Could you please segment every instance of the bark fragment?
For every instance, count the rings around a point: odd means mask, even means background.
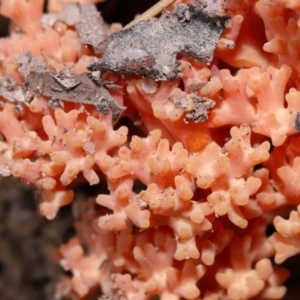
[[[103,72],[108,71],[117,72],[127,75],[132,74],[136,74],[152,78],[156,80],[172,80],[180,76],[179,63],[176,59],[177,54],[183,54],[198,60],[209,62],[212,60],[215,48],[222,32],[229,17],[225,15],[220,16],[213,13],[207,13],[201,3],[197,2],[194,4],[180,4],[174,5],[172,12],[164,11],[160,19],[148,22],[142,21],[127,29],[114,33],[108,37],[108,44],[102,59],[96,59],[90,64],[89,69],[94,71],[99,70]]]
[[[90,73],[79,74],[72,74],[68,71],[64,70],[65,71],[57,72],[51,71],[31,73],[26,79],[25,86],[26,90],[38,96],[46,96],[51,98],[53,104],[53,100],[63,100],[81,104],[87,104],[94,105],[101,114],[107,114],[111,108],[113,115],[113,121],[117,120],[121,112],[126,109],[113,100],[107,89],[101,86],[94,81]]]

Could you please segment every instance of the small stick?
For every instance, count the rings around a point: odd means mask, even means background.
[[[132,26],[141,21],[147,21],[161,13],[163,9],[174,2],[176,1],[174,0],[160,0],[160,1],[146,11],[131,22],[124,27],[124,29],[126,29]]]

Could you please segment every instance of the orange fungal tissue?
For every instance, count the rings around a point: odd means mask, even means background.
[[[300,145],[300,79],[299,75],[300,7],[295,1],[283,0],[174,1],[155,18],[140,21],[127,28],[117,24],[107,25],[94,5],[97,1],[63,1],[49,0],[47,13],[43,12],[44,1],[2,0],[0,13],[11,20],[10,35],[0,40],[0,177],[14,176],[31,185],[41,197],[40,213],[50,220],[54,219],[61,206],[73,205],[76,236],[60,246],[58,263],[68,272],[57,286],[54,298],[89,299],[100,290],[100,299],[152,299],[158,295],[160,300],[199,299],[208,300],[227,299],[282,299],[286,292],[284,284],[289,271],[279,266],[288,258],[300,252],[300,191],[299,187]],[[83,181],[94,187],[96,196],[74,202],[75,186]],[[266,230],[272,223],[276,231],[267,237]]]

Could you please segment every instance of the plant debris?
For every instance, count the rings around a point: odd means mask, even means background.
[[[191,92],[193,92],[197,90],[202,88],[202,87],[206,85],[207,82],[197,82],[199,83],[195,83],[188,86],[188,90]]]
[[[204,122],[208,119],[208,110],[212,109],[215,105],[215,101],[205,97],[201,97],[194,93],[191,93],[185,97],[175,96],[170,96],[169,99],[173,101],[175,105],[176,106],[184,109],[186,113],[184,120],[185,123],[189,123],[190,120],[193,120],[195,123]]]
[[[84,4],[78,4],[80,8],[81,16],[81,21],[77,22],[75,26],[80,38],[81,43],[86,44],[93,46],[94,52],[97,54],[103,52],[106,46],[106,42],[107,36],[105,33],[107,29],[102,18],[97,10],[95,5],[86,3]]]
[[[66,91],[73,89],[81,83],[76,76],[70,75],[72,74],[68,71],[70,70],[64,70],[66,71],[56,73],[54,74],[49,74],[60,84],[61,84]],[[52,89],[54,88],[53,86]]]
[[[21,54],[15,62],[18,67],[19,73],[25,78],[32,72],[36,72],[45,71],[49,68],[47,64],[43,61],[33,56],[31,52],[29,51]]]
[[[18,103],[23,104],[29,101],[31,97],[30,93],[26,92],[22,89],[22,87],[16,85],[16,83],[11,77],[7,76],[4,77],[0,76],[0,95],[8,101],[14,103]]]
[[[106,31],[107,33],[108,28],[105,24],[103,19],[100,14],[97,10],[96,6],[90,3],[70,3],[58,14],[45,14],[42,19],[42,23],[43,27],[52,26],[57,20],[61,21],[65,23],[69,26],[75,26],[77,32],[79,36],[81,43],[84,44],[90,45],[93,47],[95,54],[101,53],[104,51],[106,44],[107,36]]]
[[[168,6],[175,2],[175,0],[159,0],[159,1],[142,14],[135,17],[134,20],[125,26],[124,29],[126,29],[132,26],[141,21],[147,21],[155,17],[159,14],[161,14],[164,9]]]
[[[107,114],[111,108],[113,115],[113,123],[119,118],[121,112],[125,110],[126,108],[120,105],[112,98],[107,89],[101,86],[94,81],[92,76],[90,73],[78,74],[71,74],[68,69],[58,72],[51,71],[41,72],[34,72],[27,76],[25,84],[25,89],[30,92],[38,96],[45,96],[50,97],[51,101],[49,101],[50,107],[55,108],[57,101],[62,100],[68,101],[80,104],[89,104],[95,106],[98,111],[102,114]]]
[[[177,54],[183,54],[195,59],[206,62],[210,62],[212,60],[215,48],[222,32],[229,17],[225,15],[218,15],[213,12],[209,12],[205,11],[205,6],[197,1],[195,4],[177,4],[173,6],[172,12],[164,11],[160,19],[152,21],[142,21],[134,25],[127,29],[114,33],[108,37],[108,42],[107,47],[101,59],[96,59],[88,66],[89,70],[95,71],[100,70],[101,72],[110,71],[124,74],[125,75],[136,74],[152,78],[157,81],[160,80],[166,80],[170,81],[176,78],[180,77],[180,63],[176,58]]]

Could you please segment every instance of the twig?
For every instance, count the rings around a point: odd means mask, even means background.
[[[141,21],[147,21],[161,13],[164,8],[165,8],[174,2],[176,1],[174,0],[160,0],[160,1],[146,11],[131,22],[124,27],[124,29],[126,29],[132,26]]]

